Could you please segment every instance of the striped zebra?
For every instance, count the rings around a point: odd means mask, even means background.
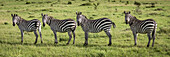
[[[113,25],[114,29],[116,27],[115,23],[110,20],[111,19],[106,18],[102,18],[94,20],[87,19],[86,16],[82,15],[82,12],[76,12],[77,16],[77,21],[78,27],[80,25],[85,33],[85,41],[84,45],[88,45],[88,34],[89,32],[93,33],[97,33],[103,31],[103,29],[109,38],[109,42],[108,46],[110,46],[112,44],[111,39],[112,35],[110,33],[111,26]]]
[[[41,41],[42,44],[43,42],[41,34],[41,22],[40,21],[36,19],[30,20],[28,21],[22,18],[16,14],[11,14],[13,23],[13,25],[14,27],[16,23],[17,24],[21,32],[21,43],[23,43],[23,39],[24,31],[31,32],[33,32],[33,30],[36,37],[35,43],[33,44],[36,44],[37,43],[38,35],[36,31],[38,30],[40,35]]]
[[[55,19],[53,17],[46,15],[48,14],[43,14],[42,12],[41,16],[42,14],[42,19],[43,25],[45,28],[45,23],[49,25],[51,28],[51,29],[53,32],[55,36],[55,43],[57,44],[58,43],[57,38],[57,34],[56,36],[57,33],[55,32],[60,32],[65,33],[63,32],[68,32],[69,38],[67,45],[68,45],[72,37],[72,35],[73,34],[74,39],[73,42],[74,45],[75,41],[75,36],[76,22],[75,21],[71,19],[67,19],[63,20]],[[72,32],[72,34],[70,33]]]
[[[152,39],[153,39],[152,48],[154,46],[155,36],[157,25],[157,23],[152,19],[143,20],[139,20],[134,16],[131,15],[129,10],[129,12],[124,11],[125,17],[125,21],[127,25],[128,23],[132,31],[134,38],[134,40],[135,44],[133,45],[137,45],[137,33],[139,33],[146,34],[146,32],[149,40],[147,46],[148,47],[149,47],[150,41]],[[152,37],[151,37],[151,33],[152,33]]]

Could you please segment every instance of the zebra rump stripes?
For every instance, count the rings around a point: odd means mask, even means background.
[[[38,30],[40,35],[41,41],[41,43],[43,43],[41,33],[41,22],[40,21],[36,19],[30,20],[28,21],[23,19],[16,14],[11,14],[13,23],[13,25],[14,27],[16,23],[17,24],[21,32],[21,43],[23,43],[23,36],[24,32],[23,34],[24,31],[30,32],[34,31],[34,33],[36,37],[35,43],[33,44],[36,44],[37,43],[38,35],[36,31]]]
[[[129,12],[124,11],[125,17],[125,21],[127,25],[128,23],[133,33],[134,37],[135,44],[134,45],[138,44],[137,43],[137,33],[139,33],[146,34],[146,32],[149,40],[147,46],[148,48],[149,46],[151,38],[152,40],[153,38],[152,48],[154,45],[155,36],[157,25],[157,23],[152,19],[143,20],[139,20],[135,17],[129,14],[131,13]],[[150,34],[152,33],[152,38]]]
[[[57,34],[56,36],[57,33],[55,32],[68,32],[69,38],[69,40],[67,44],[69,44],[70,41],[72,37],[71,33],[72,31],[74,39],[73,42],[74,45],[75,41],[75,36],[76,22],[75,21],[71,19],[67,19],[63,20],[55,19],[53,17],[49,16],[46,14],[41,14],[42,16],[43,25],[44,27],[46,22],[48,25],[49,25],[55,36],[55,43],[57,44],[58,43],[57,38]]]
[[[102,18],[94,20],[87,19],[86,16],[82,15],[82,12],[76,12],[77,16],[77,21],[78,27],[80,25],[85,33],[85,41],[84,45],[88,45],[88,32],[95,33],[96,33],[100,32],[104,30],[107,35],[109,38],[109,45],[108,43],[109,47],[112,43],[111,42],[111,37],[112,37],[110,33],[111,26],[113,25],[114,29],[116,27],[115,23],[110,20],[111,19],[106,18]]]

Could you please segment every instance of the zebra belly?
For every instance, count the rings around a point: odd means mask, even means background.
[[[153,28],[148,28],[143,31],[139,31],[137,32],[143,34],[150,33],[153,31]]]
[[[64,30],[60,29],[53,29],[57,32],[59,32],[63,33],[72,31],[72,29],[70,28],[68,28]]]

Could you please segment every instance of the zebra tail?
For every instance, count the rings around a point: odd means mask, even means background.
[[[40,25],[42,24],[38,21],[37,23],[36,21],[36,27],[42,26]]]
[[[152,37],[154,37],[155,36],[157,24],[156,23],[152,32]]]
[[[113,26],[113,28],[116,28],[116,26],[114,22],[112,22]]]

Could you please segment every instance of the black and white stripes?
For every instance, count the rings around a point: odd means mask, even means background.
[[[136,46],[137,42],[136,41],[137,37],[137,33],[143,33],[143,34],[147,33],[149,39],[147,47],[149,47],[150,42],[151,38],[150,34],[152,33],[152,35],[153,41],[152,46],[154,46],[155,35],[157,26],[157,23],[152,19],[143,20],[139,20],[135,17],[131,15],[130,16],[130,12],[126,12],[124,10],[125,15],[125,18],[126,24],[130,24],[128,25],[130,26],[134,36],[135,44]]]
[[[102,18],[94,20],[87,19],[86,16],[82,15],[82,12],[76,12],[77,16],[77,20],[78,26],[80,25],[85,33],[85,44],[83,45],[88,45],[88,32],[95,33],[96,33],[100,32],[104,30],[107,35],[108,35],[109,39],[109,45],[108,43],[109,47],[112,43],[111,42],[111,36],[110,31],[112,24],[114,28],[115,27],[116,27],[115,23],[110,20],[111,19],[106,18]]]
[[[75,36],[76,22],[75,21],[71,19],[67,19],[63,20],[55,19],[53,17],[49,16],[46,14],[42,14],[42,18],[43,24],[44,27],[46,22],[48,25],[49,25],[55,36],[55,43],[58,43],[57,39],[56,32],[68,32],[69,38],[69,40],[67,44],[69,44],[70,41],[72,37],[71,33],[72,31],[74,39],[73,42],[74,45],[75,41]]]
[[[60,32],[65,33],[63,32],[68,32],[69,38],[68,42],[66,43],[69,44],[72,37],[72,33],[73,35],[73,39],[74,37],[73,44],[75,43],[75,35],[76,23],[79,27],[80,25],[82,29],[85,33],[85,41],[84,45],[88,45],[88,35],[89,31],[91,33],[97,33],[103,31],[106,33],[109,38],[109,45],[108,43],[109,47],[112,43],[111,39],[112,37],[112,35],[110,33],[111,27],[112,25],[114,29],[116,27],[115,23],[110,20],[111,19],[106,18],[102,18],[94,20],[91,20],[86,17],[87,16],[82,15],[82,12],[76,12],[77,16],[76,15],[77,23],[72,19],[63,19],[65,20],[54,19],[53,17],[49,16],[46,14],[42,14],[41,13],[42,17],[43,26],[45,26],[45,24],[48,24],[53,32],[55,37],[55,43],[58,43],[57,37],[57,33],[55,32]],[[131,15],[130,12],[125,12],[124,10],[125,17],[125,21],[127,25],[128,23],[132,31],[134,38],[134,40],[135,44],[133,45],[137,45],[137,34],[139,33],[146,34],[146,32],[149,40],[147,46],[148,47],[149,47],[150,41],[152,38],[153,40],[152,46],[154,46],[155,39],[155,35],[157,26],[157,23],[152,19],[143,20],[139,20],[134,16]],[[16,23],[17,24],[21,32],[21,38],[22,38],[21,42],[23,42],[23,32],[26,31],[30,32],[34,31],[34,33],[36,37],[35,44],[37,43],[38,35],[36,31],[38,30],[41,38],[41,44],[43,41],[42,42],[41,29],[41,23],[40,21],[36,19],[30,20],[28,21],[23,19],[16,14],[11,14],[13,23],[13,25],[14,27]]]
[[[24,32],[23,34],[24,31],[30,32],[34,31],[35,37],[36,35],[36,40],[34,44],[36,44],[37,43],[38,35],[36,31],[38,30],[40,35],[41,41],[41,43],[43,43],[41,33],[41,22],[40,21],[36,19],[30,20],[28,21],[23,19],[16,14],[11,14],[13,22],[13,26],[15,26],[15,24],[17,24],[21,32],[21,36],[22,40],[21,38],[21,43],[23,43],[23,36]]]

